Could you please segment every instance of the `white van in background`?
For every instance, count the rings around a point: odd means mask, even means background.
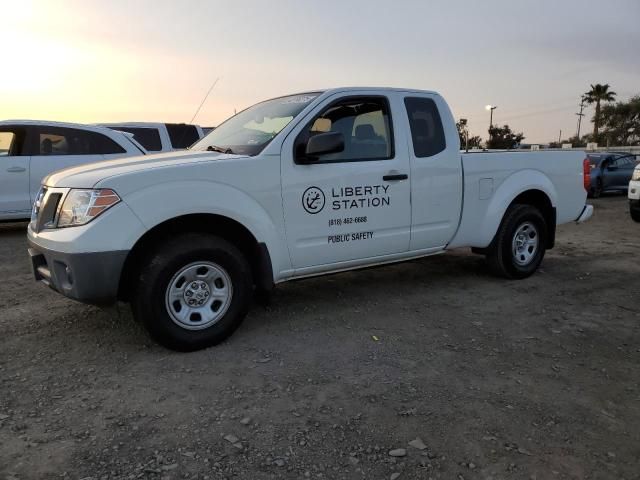
[[[79,124],[32,120],[0,120],[0,221],[26,219],[30,218],[32,206],[43,179],[52,172],[83,164],[129,156],[138,156],[148,153],[130,135],[98,126]]]
[[[203,130],[199,125],[170,123],[134,122],[124,122],[120,123],[109,123],[99,124],[111,129],[125,132],[133,134],[135,139],[150,153],[166,152],[186,149],[194,143],[205,136]]]

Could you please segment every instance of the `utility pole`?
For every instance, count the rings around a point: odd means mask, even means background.
[[[491,133],[492,127],[492,122],[493,112],[497,107],[498,106],[486,105],[485,108],[488,111],[490,111],[490,116],[489,135],[489,141],[491,141],[492,137],[492,131]]]
[[[586,116],[583,113],[585,97],[584,94],[581,98],[580,108],[580,112],[575,114],[578,116],[577,134],[577,138],[578,142],[580,141],[580,137],[581,121],[583,116]]]

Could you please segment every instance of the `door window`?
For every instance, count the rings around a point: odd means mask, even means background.
[[[629,168],[633,165],[635,165],[635,162],[633,162],[632,158],[628,156],[624,157],[619,157],[616,161],[615,165],[619,167],[620,168]]]
[[[126,153],[126,150],[111,139],[104,135],[96,132],[82,130],[78,129],[56,127],[54,128],[40,128],[36,137],[37,144],[34,147],[34,155],[38,156],[59,155],[94,155],[117,154]]]
[[[442,122],[436,104],[432,99],[416,97],[408,97],[404,100],[409,120],[413,146],[415,156],[420,158],[433,156],[445,150],[446,144]]]
[[[342,133],[344,140],[344,148],[342,152],[320,155],[315,163],[341,162],[390,159],[394,157],[393,134],[391,126],[390,112],[387,99],[383,97],[354,97],[349,99],[344,99],[329,106],[304,129],[296,140],[295,149],[296,159],[304,159],[306,142],[312,137],[321,133],[335,132]]]
[[[111,126],[108,128],[133,134],[135,140],[139,142],[148,151],[161,151],[162,147],[160,135],[157,128],[138,127],[118,126]]]
[[[15,134],[12,132],[0,132],[0,156],[7,156],[11,154],[12,147],[14,143],[15,139]]]
[[[25,132],[24,128],[18,127],[10,127],[10,129],[0,131],[0,157],[5,156],[16,156],[29,155],[24,152],[24,146]]]

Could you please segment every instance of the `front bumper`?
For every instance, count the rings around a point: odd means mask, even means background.
[[[28,250],[35,279],[45,284],[65,296],[84,303],[100,305],[114,303],[117,297],[121,273],[128,253],[126,250],[88,253],[65,253],[51,250],[38,245],[29,239],[29,246]]]
[[[586,204],[583,209],[582,213],[580,215],[576,220],[577,223],[582,223],[588,220],[592,217],[594,209],[592,205],[588,204]]]

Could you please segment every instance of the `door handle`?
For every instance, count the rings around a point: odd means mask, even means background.
[[[17,173],[26,171],[26,168],[14,166],[7,169],[7,172],[13,173]]]
[[[408,175],[406,174],[388,174],[383,176],[383,180],[386,181],[395,181],[404,180],[408,179]]]

